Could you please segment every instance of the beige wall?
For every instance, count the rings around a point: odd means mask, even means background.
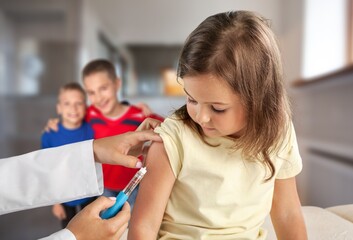
[[[353,72],[338,76],[329,78],[324,81],[295,88],[292,83],[301,77],[303,27],[304,23],[303,13],[305,0],[295,1],[285,0],[282,4],[282,16],[283,22],[279,36],[282,49],[286,81],[292,105],[294,122],[304,167],[302,172],[297,178],[299,192],[304,205],[313,205],[325,207],[341,204],[353,203],[353,191],[350,191],[353,180],[353,153],[352,149],[353,143],[353,109],[351,105],[353,101]]]

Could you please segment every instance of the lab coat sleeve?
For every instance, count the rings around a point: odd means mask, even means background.
[[[76,238],[72,232],[67,229],[63,229],[47,237],[39,239],[40,240],[76,240]]]
[[[44,149],[18,156],[2,159],[0,159],[0,215],[3,214],[21,210],[50,205],[57,203],[65,202],[86,197],[101,195],[103,191],[102,166],[94,161],[93,144],[93,140],[86,141],[65,145],[59,147]]]

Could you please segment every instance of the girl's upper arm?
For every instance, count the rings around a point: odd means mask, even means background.
[[[306,229],[301,209],[301,205],[299,197],[297,192],[296,183],[295,177],[287,179],[279,179],[275,180],[274,194],[273,199],[271,213],[271,217],[276,233],[278,239],[298,239],[302,240],[307,239]]]
[[[175,181],[175,177],[170,165],[168,157],[164,147],[163,143],[154,142],[149,149],[146,160],[146,164],[147,172],[140,184],[140,186],[136,202],[134,207],[130,224],[128,238],[136,240],[141,239],[156,239],[168,200]]]

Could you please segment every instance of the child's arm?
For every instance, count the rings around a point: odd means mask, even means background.
[[[47,122],[46,126],[44,128],[43,132],[50,132],[48,131],[52,130],[56,132],[58,131],[59,120],[60,122],[59,118],[50,118]]]
[[[284,239],[289,240],[307,240],[307,234],[305,225],[304,220],[301,209],[301,204],[298,195],[296,185],[295,177],[287,179],[278,179],[275,181],[274,194],[271,212],[271,219],[274,226],[277,237],[280,240]]]
[[[141,182],[136,202],[133,209],[132,217],[130,221],[129,228],[128,239],[138,240],[140,239],[147,240],[151,239],[155,240],[157,236],[168,200],[175,181],[175,178],[170,165],[163,143],[154,142],[151,146],[146,159],[147,172],[144,178]]]

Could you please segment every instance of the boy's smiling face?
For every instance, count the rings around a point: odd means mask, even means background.
[[[86,76],[83,80],[84,87],[87,94],[88,98],[92,105],[98,109],[104,116],[109,117],[113,117],[117,115],[117,107],[118,105],[117,92],[120,86],[120,79],[115,79],[113,80],[109,78],[108,74],[105,72],[97,72]]]
[[[71,129],[77,128],[80,127],[85,116],[86,110],[85,96],[81,92],[77,90],[68,89],[60,92],[57,105],[57,113],[61,116],[61,120],[64,127]]]

